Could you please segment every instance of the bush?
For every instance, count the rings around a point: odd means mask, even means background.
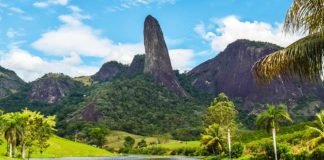
[[[244,147],[242,143],[234,143],[232,146],[231,157],[234,158],[238,158],[242,156],[244,149]]]
[[[156,155],[164,155],[166,154],[168,150],[166,148],[158,147],[145,147],[147,148],[142,148],[132,149],[127,153],[136,154],[141,154]]]
[[[279,160],[293,160],[293,155],[290,148],[289,144],[277,144],[277,155]],[[268,158],[269,159],[274,159],[274,151],[273,144],[269,143],[265,146],[266,155]]]
[[[324,145],[322,145],[320,146],[312,152],[311,157],[311,159],[322,160],[324,159]]]
[[[297,155],[295,155],[295,160],[310,160],[310,153],[304,150],[304,151],[301,152]]]

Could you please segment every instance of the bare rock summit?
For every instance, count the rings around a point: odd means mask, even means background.
[[[146,17],[144,24],[144,36],[145,54],[145,58],[144,73],[150,74],[154,79],[154,80],[158,82],[172,92],[180,96],[184,96],[185,97],[189,95],[186,92],[181,86],[176,77],[173,71],[168,51],[161,28],[158,21],[150,15]]]

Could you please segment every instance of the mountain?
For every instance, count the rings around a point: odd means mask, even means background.
[[[320,99],[324,97],[324,89],[322,83],[314,84],[300,81],[296,79],[287,81],[281,78],[280,77],[270,84],[266,85],[257,84],[252,74],[251,69],[255,62],[262,57],[282,48],[273,44],[262,42],[258,42],[246,40],[238,40],[228,45],[226,49],[215,57],[203,63],[191,70],[188,74],[192,78],[191,83],[195,89],[202,91],[206,91],[215,95],[221,92],[223,92],[233,99],[239,99],[242,104],[241,109],[251,112],[255,109],[260,111],[262,108],[255,107],[255,104],[274,103],[280,102],[289,104],[290,110],[295,108],[299,99],[304,97],[317,97],[314,99]],[[321,102],[317,109],[323,106]]]
[[[132,61],[125,74],[127,78],[128,77],[132,77],[139,74],[142,74],[144,71],[145,55],[135,55]]]
[[[74,80],[70,77],[62,74],[48,73],[42,77],[30,83],[29,98],[30,101],[36,101],[48,103],[54,103],[67,96],[74,91],[83,87],[81,83]]]
[[[168,51],[163,35],[161,28],[157,20],[150,15],[146,17],[144,24],[144,35],[145,57],[145,61],[144,72],[149,74],[158,82],[164,86],[171,91],[181,96],[189,96],[179,83],[173,71]]]
[[[124,65],[115,61],[111,61],[102,65],[102,66],[98,72],[92,76],[92,79],[95,81],[103,81],[108,80],[113,78],[119,74],[123,72],[127,69],[127,66]]]
[[[18,77],[16,73],[10,70],[4,68],[0,66],[0,98],[3,98],[8,96],[19,91],[26,83],[21,79]]]

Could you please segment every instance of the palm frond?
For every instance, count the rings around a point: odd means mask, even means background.
[[[294,0],[292,5],[288,11],[288,12],[285,19],[284,28],[286,32],[297,32],[301,31],[305,33],[312,34],[324,31],[324,9],[323,11],[324,5],[324,0]]]
[[[273,53],[266,56],[262,58],[253,65],[252,70],[257,82],[262,83],[270,83],[273,79],[278,78],[282,75],[284,76],[280,78],[287,78],[289,79],[298,77],[303,80],[319,81],[323,71],[324,42],[324,37],[319,33],[309,35],[297,41],[290,45],[286,48]]]

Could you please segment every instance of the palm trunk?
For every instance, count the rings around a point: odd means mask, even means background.
[[[230,129],[228,129],[228,143],[229,155],[230,160],[231,158],[231,142]]]
[[[275,128],[272,129],[273,139],[273,144],[274,148],[275,160],[277,160],[277,153],[276,140],[276,132]]]
[[[25,144],[23,142],[22,147],[22,158],[25,159]]]
[[[12,144],[13,143],[9,142],[9,157],[12,158]]]

